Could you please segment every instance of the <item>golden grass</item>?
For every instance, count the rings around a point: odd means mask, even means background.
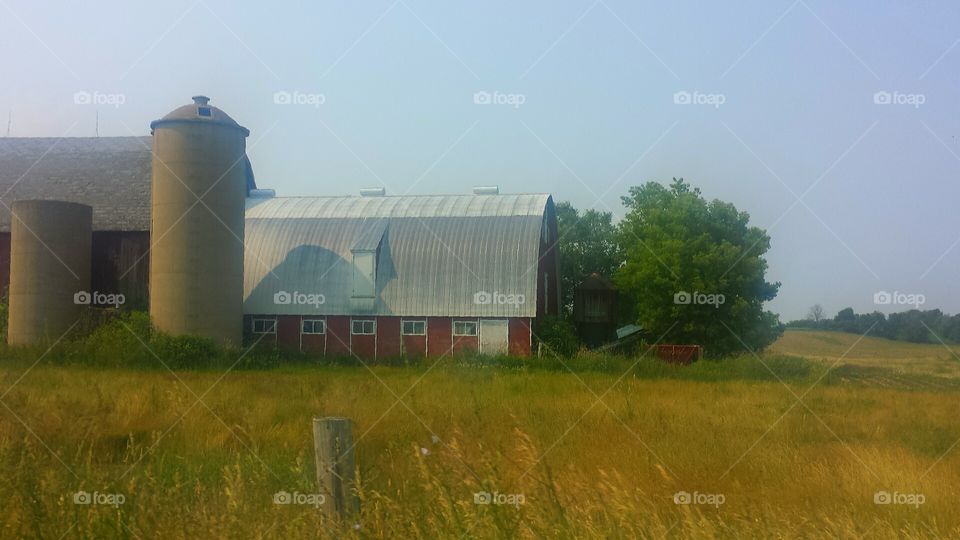
[[[818,358],[833,363],[842,358],[843,363],[861,366],[888,368],[901,373],[924,373],[947,377],[960,378],[960,346],[937,344],[918,344],[839,332],[803,330],[787,330],[781,338],[770,347],[772,353],[789,354],[814,359]]]
[[[813,386],[823,371],[788,380],[727,380],[712,382],[628,376],[618,383],[616,374],[529,371],[441,366],[424,376],[424,368],[291,368],[268,371],[231,373],[195,372],[154,371],[37,366],[3,398],[0,408],[0,461],[5,478],[0,484],[0,537],[7,538],[390,538],[638,538],[960,538],[960,449],[952,446],[960,437],[956,390],[893,389],[827,379]],[[321,415],[341,415],[354,419],[363,513],[352,523],[328,523],[315,507],[274,505],[272,495],[279,490],[315,493],[310,418]],[[123,493],[127,500],[118,507],[72,504],[73,492]],[[875,492],[923,493],[926,502],[919,507],[873,504]],[[482,491],[524,495],[521,505],[475,505],[474,493]],[[721,506],[674,504],[674,493],[723,494]],[[0,367],[3,393],[29,366]],[[791,392],[805,396],[799,405]]]

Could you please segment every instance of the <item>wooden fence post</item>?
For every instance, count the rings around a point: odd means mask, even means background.
[[[356,493],[356,481],[355,462],[352,433],[352,423],[350,419],[339,417],[313,418],[313,427],[317,476],[320,489],[326,499],[322,506],[328,514],[339,516],[351,515],[359,511],[359,500]]]

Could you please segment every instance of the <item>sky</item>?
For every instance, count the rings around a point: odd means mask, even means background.
[[[362,186],[385,186],[389,194],[469,193],[472,186],[496,184],[504,192],[547,192],[582,209],[593,208],[623,216],[620,198],[630,186],[682,176],[706,196],[731,202],[771,235],[768,280],[782,282],[779,296],[767,306],[786,320],[800,318],[817,302],[831,315],[848,305],[858,312],[895,312],[915,307],[960,313],[960,291],[955,285],[960,256],[960,139],[960,4],[953,2],[744,1],[735,3],[618,1],[430,2],[419,0],[248,3],[207,0],[140,2],[55,3],[33,0],[0,0],[0,136],[146,136],[150,122],[201,93],[252,131],[246,145],[260,187],[277,189],[278,195],[355,195]],[[876,293],[897,293],[890,304],[876,304]]]

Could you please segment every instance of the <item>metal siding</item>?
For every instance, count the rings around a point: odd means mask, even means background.
[[[530,317],[536,314],[541,227],[551,201],[548,195],[462,196],[412,197],[364,197],[249,199],[247,209],[244,296],[244,312],[270,312],[307,315],[456,316],[481,317]],[[371,218],[377,223],[388,221],[378,263],[378,296],[371,311],[361,310],[351,300],[353,266],[351,248],[370,230]],[[323,294],[326,301],[318,308],[301,305],[274,305],[274,294],[279,291]],[[524,295],[525,304],[474,304],[474,292]]]

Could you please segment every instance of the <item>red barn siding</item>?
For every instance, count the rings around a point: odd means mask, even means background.
[[[458,318],[454,321],[459,321],[478,322],[478,335],[474,336],[452,336],[452,354],[460,354],[466,352],[474,352],[479,350],[479,321],[475,318]]]
[[[276,340],[278,347],[287,350],[300,350],[300,316],[294,315],[277,315],[277,336]]]
[[[319,355],[321,356],[326,354],[326,334],[305,334],[301,336],[301,351],[313,355]]]
[[[377,337],[376,332],[379,332],[379,323],[375,327],[375,334],[371,335],[350,335],[351,340],[350,344],[353,355],[364,360],[377,358]],[[376,321],[376,317],[356,317],[352,320],[365,320],[372,319]]]
[[[530,318],[511,318],[508,323],[509,339],[509,354],[515,356],[529,356],[531,352],[531,337],[532,335]]]
[[[427,355],[431,357],[436,358],[449,354],[451,349],[452,341],[452,320],[448,317],[427,317]]]
[[[326,355],[350,355],[350,317],[344,316],[327,316],[327,332]]]
[[[398,358],[401,354],[400,331],[400,317],[377,317],[377,324],[376,357],[379,359]]]
[[[421,358],[427,355],[427,338],[426,333],[430,331],[425,326],[425,335],[401,335],[401,352],[403,356],[410,358]],[[426,320],[424,319],[407,319],[410,320]]]
[[[324,334],[300,334],[300,348],[301,352],[321,356],[325,354],[326,344],[326,328]],[[317,317],[302,317],[301,320],[311,319],[312,320],[318,319]],[[321,317],[319,319],[324,320],[326,318]]]

